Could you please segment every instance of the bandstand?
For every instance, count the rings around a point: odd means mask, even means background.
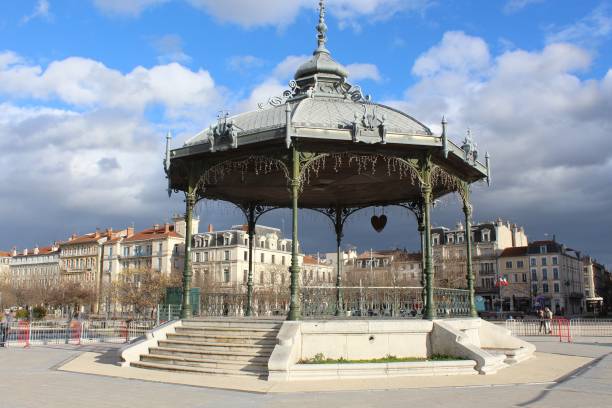
[[[290,208],[292,212],[292,253],[290,271],[290,297],[289,320],[300,320],[300,268],[298,264],[298,209],[312,209],[327,215],[333,223],[337,241],[336,314],[343,315],[340,248],[345,220],[357,210],[372,206],[403,206],[416,215],[421,236],[423,260],[425,319],[436,318],[431,232],[431,208],[434,200],[451,193],[459,193],[463,204],[467,261],[466,275],[468,298],[466,315],[476,316],[471,253],[471,222],[470,185],[490,178],[488,153],[482,164],[472,141],[468,137],[460,147],[449,139],[444,118],[440,135],[433,134],[429,128],[404,112],[373,102],[359,87],[349,82],[347,69],[334,60],[326,46],[325,5],[321,2],[319,23],[317,27],[317,47],[311,59],[300,66],[285,92],[260,105],[258,110],[233,116],[221,115],[217,122],[187,141],[183,147],[168,151],[165,163],[169,191],[185,193],[186,219],[190,225],[194,205],[201,199],[220,200],[236,204],[244,213],[247,220],[249,240],[249,263],[245,315],[251,315],[253,310],[253,242],[256,222],[261,215],[276,208]],[[186,227],[183,293],[190,291],[192,278],[191,227]],[[190,317],[189,296],[183,296],[182,317]],[[374,219],[374,227],[381,228],[386,220]]]
[[[317,35],[318,45],[311,59],[299,67],[287,91],[263,104],[257,110],[233,116],[221,115],[218,121],[175,150],[166,149],[165,167],[169,192],[185,193],[186,213],[185,264],[183,274],[183,295],[190,292],[192,276],[191,225],[194,206],[201,199],[220,200],[236,204],[245,214],[248,227],[249,262],[245,315],[254,316],[253,247],[256,223],[262,215],[277,208],[291,208],[293,217],[288,318],[191,317],[190,296],[183,296],[181,318],[157,327],[137,342],[122,349],[123,366],[188,373],[257,375],[271,381],[384,377],[426,375],[495,374],[499,369],[532,357],[536,347],[512,336],[508,330],[478,318],[475,307],[472,261],[470,185],[490,180],[488,154],[482,164],[469,136],[461,147],[449,140],[444,119],[440,136],[432,133],[430,129],[407,114],[372,101],[359,87],[348,83],[348,71],[333,59],[326,46],[325,6],[321,0]],[[335,288],[335,316],[345,316],[340,251],[345,221],[353,213],[369,206],[401,206],[416,216],[422,246],[424,281],[419,296],[424,306],[423,319],[322,318],[309,313],[308,319],[302,319],[298,238],[298,210],[316,210],[331,219],[336,236],[338,261]],[[466,272],[467,289],[461,314],[437,316],[435,291],[445,288],[435,288],[431,230],[431,209],[435,199],[456,192],[462,200],[465,220]],[[307,364],[311,359],[323,357],[340,362],[336,364]],[[411,362],[363,363],[358,361],[377,361],[393,356]],[[373,228],[380,230],[387,223],[385,217],[372,217]],[[435,361],[437,356],[451,356],[450,361]]]

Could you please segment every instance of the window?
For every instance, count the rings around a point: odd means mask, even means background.
[[[547,293],[549,292],[549,288],[548,283],[543,283],[543,293]]]
[[[459,243],[463,243],[464,241],[464,236],[463,234],[459,234],[457,237],[457,242]]]
[[[543,254],[547,253],[547,249],[546,245],[543,245],[539,247],[540,253]]]
[[[546,266],[547,264],[547,259],[546,257],[542,257],[541,260],[541,264],[542,266]]]
[[[162,258],[157,258],[157,270],[160,271],[161,271],[162,267]]]
[[[163,250],[163,245],[164,244],[160,243],[158,245],[158,251],[160,254]]]
[[[527,282],[527,275],[528,274],[524,273],[522,275],[522,282]]]
[[[208,252],[204,252],[203,254],[203,258],[204,262],[210,261],[209,260],[209,254]]]
[[[265,254],[263,253],[260,254],[260,259],[261,263],[264,263],[265,261]]]
[[[281,262],[283,266],[284,265],[286,264],[285,257],[286,256],[282,256],[281,258]]]
[[[524,261],[520,260],[521,261],[517,261],[516,265],[517,269],[525,268],[524,267]]]
[[[224,237],[224,241],[223,245],[227,245],[226,246],[230,244],[230,237],[226,236]]]
[[[244,251],[243,257],[244,261],[247,261],[248,259],[248,251]]]
[[[225,283],[229,283],[230,281],[230,273],[229,268],[224,268],[224,272],[223,270],[224,276],[224,281]]]
[[[536,266],[537,262],[535,257],[531,257],[533,258],[530,258],[530,266]]]
[[[554,267],[553,270],[553,279],[558,280],[559,280],[559,271],[557,267]]]
[[[543,280],[547,280],[548,279],[547,272],[547,268],[542,268],[542,278]]]
[[[553,258],[552,256],[552,264],[554,265],[558,265],[558,259],[555,255]]]
[[[271,255],[271,263],[274,264],[275,264],[275,255],[273,255],[275,254]]]
[[[485,242],[489,242],[490,240],[490,232],[487,230],[483,230],[482,237],[482,241]]]
[[[560,286],[558,282],[555,282],[554,285],[554,291],[555,293],[559,293],[560,291]]]
[[[230,252],[231,251],[228,250],[224,251],[224,260],[228,261],[229,259],[230,261]]]
[[[439,237],[437,234],[433,236],[433,245],[438,245],[439,243]]]
[[[127,257],[128,256],[130,255],[130,247],[127,247],[127,246],[123,248],[123,256]]]
[[[259,280],[260,284],[263,284],[264,282],[264,273],[262,270],[260,273]]]
[[[450,244],[454,243],[454,239],[453,235],[448,235],[447,238],[447,242]]]
[[[532,295],[535,296],[538,292],[538,285],[536,284],[532,284]]]
[[[508,269],[512,269],[512,261],[506,261],[506,268]]]
[[[537,273],[536,269],[531,269],[531,277],[532,281],[536,281],[538,280]]]
[[[201,259],[201,254],[198,252],[196,252],[195,255],[195,262],[199,262],[198,263],[201,261],[200,257]]]
[[[514,274],[514,282],[519,282],[518,274]]]

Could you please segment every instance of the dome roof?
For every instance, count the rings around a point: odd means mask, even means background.
[[[212,125],[186,142],[186,146],[201,144],[208,144],[211,151],[219,150],[276,138],[289,140],[288,127],[301,128],[300,137],[310,137],[306,129],[320,129],[335,130],[331,139],[360,141],[370,143],[385,142],[409,143],[416,139],[405,136],[433,136],[428,128],[410,116],[392,108],[371,102],[369,97],[363,95],[360,87],[351,85],[347,80],[349,72],[343,65],[335,61],[326,46],[325,6],[321,3],[319,22],[317,26],[317,46],[311,59],[300,66],[283,95],[270,98],[267,104],[259,104],[259,110],[244,113],[233,116],[226,115],[218,117],[218,123]]]

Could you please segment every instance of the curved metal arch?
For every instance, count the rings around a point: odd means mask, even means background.
[[[342,152],[340,153],[327,153],[315,154],[311,157],[306,158],[302,160],[300,176],[300,180],[302,184],[308,184],[310,179],[310,175],[313,170],[317,175],[320,168],[313,169],[316,163],[328,159],[335,159],[334,166],[336,170],[343,165],[343,159],[348,159],[348,166],[351,166],[354,160],[359,160],[363,158],[370,158],[378,160],[386,161],[387,167],[387,175],[398,171],[401,165],[404,171],[400,171],[400,175],[405,174],[409,174],[411,178],[417,179],[421,183],[423,178],[417,165],[406,158],[394,155],[385,155],[378,153],[368,153]],[[323,162],[323,168],[327,165]]]
[[[335,231],[337,235],[341,238],[343,235],[343,230],[345,223],[349,217],[358,211],[374,206],[349,207],[347,208],[340,206],[335,207],[331,206],[328,208],[303,208],[317,212],[324,215],[332,222]]]
[[[214,164],[203,172],[199,177],[196,186],[202,189],[213,180],[215,185],[227,174],[236,171],[240,171],[244,174],[248,172],[248,168],[251,164],[255,165],[255,174],[259,175],[260,173],[267,174],[280,169],[283,173],[288,184],[291,180],[290,172],[286,162],[281,159],[259,155],[253,155],[240,159],[231,159],[222,161]]]

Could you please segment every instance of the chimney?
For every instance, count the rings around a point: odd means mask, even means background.
[[[39,253],[39,248],[37,244],[33,250],[33,254],[35,255],[38,255]]]
[[[113,229],[111,228],[107,228],[106,231],[107,238],[110,240],[111,238],[112,240],[113,233]]]
[[[96,227],[95,234],[95,238],[100,238],[100,231],[98,227]]]
[[[154,227],[155,232],[156,231],[160,229],[160,224],[154,224],[153,229]]]
[[[134,234],[134,227],[128,227],[127,230],[127,236],[128,238],[133,236]]]
[[[23,255],[28,255],[28,250],[26,247],[23,251]]]
[[[214,229],[213,224],[209,224],[208,227],[208,232],[210,233],[214,232]]]
[[[11,254],[13,257],[16,256],[17,256],[17,250],[15,246],[13,246]]]
[[[57,241],[53,243],[51,247],[51,251],[54,252],[56,252],[59,248],[58,243]]]
[[[169,223],[165,223],[164,226],[164,233],[169,233],[170,231],[170,225]]]

